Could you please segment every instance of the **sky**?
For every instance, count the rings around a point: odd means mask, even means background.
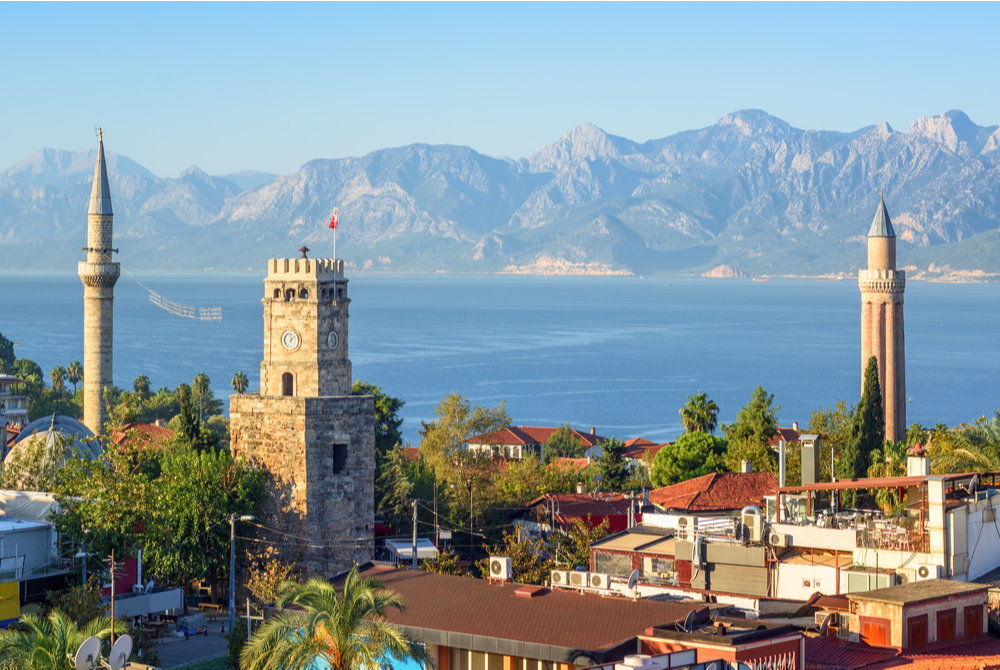
[[[250,169],[289,174],[311,159],[359,156],[377,149],[414,143],[466,145],[491,156],[525,158],[580,124],[593,123],[610,133],[642,141],[712,124],[731,111],[758,107],[802,129],[853,130],[884,121],[903,131],[917,118],[960,108],[981,126],[1000,124],[998,3],[445,3],[127,3],[0,3],[0,123],[7,133],[0,145],[0,171],[45,147],[81,151],[95,147],[94,126],[103,126],[107,149],[130,157],[160,176],[173,177],[194,164],[214,175]]]

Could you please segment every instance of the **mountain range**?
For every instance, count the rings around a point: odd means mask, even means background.
[[[291,175],[247,171],[214,177],[193,166],[176,178],[160,178],[131,159],[107,152],[120,260],[127,269],[260,269],[267,257],[296,255],[298,246],[310,246],[314,255],[330,255],[332,242],[327,223],[332,205],[339,206],[338,255],[356,269],[419,272],[773,275],[816,275],[854,272],[865,260],[864,237],[883,191],[899,240],[899,264],[927,277],[951,270],[981,277],[1000,272],[1000,128],[976,126],[961,110],[918,119],[903,133],[883,122],[851,132],[802,130],[758,109],[730,113],[711,126],[639,143],[587,124],[576,128],[529,157],[517,160],[487,156],[463,146],[417,144],[375,151],[363,157],[311,160]],[[73,269],[86,236],[86,214],[95,153],[44,149],[0,173],[0,269]]]

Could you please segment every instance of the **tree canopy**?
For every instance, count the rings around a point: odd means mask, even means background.
[[[719,409],[718,405],[708,397],[707,393],[699,393],[689,397],[679,411],[685,432],[704,432],[711,433],[716,429]]]
[[[864,477],[872,458],[872,454],[881,448],[884,442],[884,416],[877,360],[873,355],[868,360],[865,371],[862,396],[851,418],[851,429],[849,438],[843,450],[837,456],[837,474],[839,478],[845,479]]]
[[[543,460],[548,463],[559,457],[580,458],[585,454],[586,447],[567,422],[556,429],[545,443],[543,447]]]
[[[724,426],[723,430],[728,442],[728,449],[726,457],[726,466],[733,471],[739,471],[741,460],[747,460],[751,462],[755,471],[775,471],[777,463],[774,453],[769,446],[769,440],[776,435],[778,426],[776,412],[781,408],[773,405],[774,395],[769,393],[761,386],[757,386],[747,404],[740,409],[735,422]]]
[[[721,472],[725,470],[724,458],[727,447],[727,440],[702,432],[689,432],[679,437],[674,444],[663,446],[653,458],[651,469],[651,482],[654,487],[662,487],[714,472]]]

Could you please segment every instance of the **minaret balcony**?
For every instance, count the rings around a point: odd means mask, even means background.
[[[78,274],[85,286],[114,286],[120,275],[120,263],[95,263],[84,261],[78,262]]]

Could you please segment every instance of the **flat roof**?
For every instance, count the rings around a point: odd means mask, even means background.
[[[916,581],[905,584],[862,592],[847,594],[848,600],[873,601],[905,605],[988,590],[990,585],[943,579],[929,579],[931,580]]]
[[[590,659],[597,663],[604,662],[606,653],[613,661],[632,651],[618,649],[652,627],[664,626],[685,618],[690,611],[705,607],[704,603],[685,603],[611,597],[570,591],[543,589],[526,598],[515,593],[522,585],[509,582],[500,583],[460,576],[442,575],[421,571],[401,570],[371,565],[360,574],[380,580],[384,587],[398,593],[406,606],[402,612],[392,609],[386,611],[386,619],[423,642],[539,659],[580,664]]]
[[[44,528],[49,528],[51,525],[44,522],[33,521],[5,516],[0,516],[0,533],[6,533],[19,532]]]
[[[633,551],[648,544],[660,541],[667,538],[664,533],[650,533],[636,532],[634,528],[617,535],[594,543],[591,548],[606,550]]]
[[[910,487],[920,485],[932,479],[941,479],[945,481],[954,481],[968,478],[980,473],[962,473],[958,474],[948,474],[921,476],[889,477],[848,479],[844,479],[833,482],[822,482],[793,486],[785,486],[778,489],[780,493],[791,493],[805,491],[848,490],[853,489]]]

